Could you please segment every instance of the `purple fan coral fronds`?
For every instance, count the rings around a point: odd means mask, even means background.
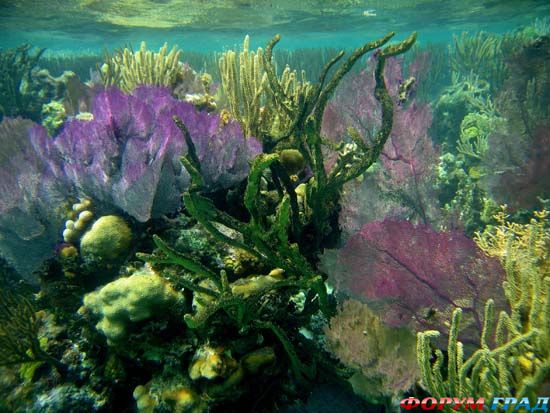
[[[184,121],[198,150],[199,158],[203,163],[202,173],[208,190],[226,189],[246,178],[249,168],[248,161],[259,152],[257,142],[254,138],[246,139],[236,121],[223,125],[219,115],[197,111],[191,104],[174,99],[167,88],[141,86],[129,96],[116,89],[105,90],[95,98],[92,121],[73,120],[69,122],[54,142],[63,172],[76,187],[78,192],[90,197],[98,202],[118,208],[142,222],[176,210],[180,202],[181,194],[188,185],[188,175],[180,163],[180,158],[186,151],[184,140],[172,117],[176,115]]]
[[[32,282],[37,280],[31,275],[53,252],[63,220],[63,210],[68,195],[67,190],[68,185],[67,180],[60,176],[58,165],[51,158],[50,140],[44,128],[22,118],[6,119],[0,125],[0,255],[10,263],[23,277]]]
[[[415,225],[408,221],[385,220],[371,222],[350,238],[343,248],[335,252],[326,252],[323,262],[330,279],[338,291],[368,304],[380,314],[385,323],[394,327],[407,326],[417,331],[436,329],[445,334],[452,310],[462,308],[464,315],[462,337],[464,343],[478,343],[485,303],[490,298],[495,299],[496,309],[505,309],[505,301],[501,286],[504,279],[504,272],[498,261],[483,254],[472,241],[459,231],[438,232],[423,224]]]
[[[434,188],[435,178],[434,168],[437,163],[437,151],[428,133],[432,120],[432,114],[429,105],[420,103],[414,99],[404,104],[398,100],[399,86],[403,81],[402,58],[388,59],[385,71],[386,83],[391,96],[395,102],[394,119],[392,131],[381,153],[380,162],[365,175],[363,180],[348,183],[345,188],[340,221],[345,237],[353,234],[368,222],[390,217],[416,220],[423,223],[435,222],[439,217],[437,198]],[[324,113],[322,133],[333,141],[339,142],[347,138],[346,127],[354,127],[368,143],[378,131],[380,106],[374,98],[374,86],[373,63],[371,59],[364,70],[351,76],[343,81]],[[416,77],[424,64],[415,60],[409,66],[408,74]]]

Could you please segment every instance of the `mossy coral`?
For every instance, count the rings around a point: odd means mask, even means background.
[[[97,291],[85,295],[83,305],[79,311],[84,314],[88,311],[101,318],[96,326],[106,337],[109,344],[113,345],[125,338],[132,324],[158,315],[161,310],[183,301],[183,297],[172,288],[170,284],[156,273],[150,267],[146,266],[129,277],[120,278],[104,286]]]

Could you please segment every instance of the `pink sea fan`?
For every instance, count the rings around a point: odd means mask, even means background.
[[[415,225],[408,221],[386,220],[371,222],[350,238],[344,247],[338,251],[325,253],[322,261],[331,281],[340,292],[368,304],[380,314],[385,323],[391,326],[408,326],[418,331],[433,329],[446,333],[450,315],[455,308],[462,308],[464,315],[463,340],[467,343],[477,344],[481,330],[484,305],[489,298],[495,299],[496,306],[501,309],[506,306],[501,286],[505,274],[497,260],[485,256],[476,246],[474,242],[459,231],[438,232],[423,224]]]
[[[348,183],[344,189],[340,222],[345,238],[359,230],[367,222],[391,217],[395,218],[410,219],[424,223],[433,223],[439,219],[437,196],[435,192],[435,166],[437,162],[437,149],[430,138],[428,131],[432,121],[432,113],[428,104],[420,103],[413,99],[405,104],[398,101],[399,86],[403,81],[402,59],[393,58],[387,61],[385,72],[386,85],[394,101],[394,120],[391,134],[383,149],[379,163],[366,174],[363,180]],[[324,113],[322,133],[330,139],[337,142],[346,138],[346,127],[354,127],[368,143],[379,128],[380,104],[373,98],[375,85],[372,59],[363,71],[345,78]],[[417,59],[409,65],[408,76],[417,76],[426,62]]]

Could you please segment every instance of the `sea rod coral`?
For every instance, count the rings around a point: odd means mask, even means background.
[[[417,354],[422,373],[422,383],[434,397],[456,396],[463,397],[474,395],[489,400],[504,394],[520,399],[526,396],[532,400],[541,394],[550,377],[550,295],[549,256],[550,236],[547,225],[548,210],[535,211],[535,217],[527,224],[510,223],[503,211],[496,215],[497,226],[477,235],[477,243],[487,253],[500,259],[506,271],[506,279],[503,285],[505,294],[512,311],[496,313],[494,299],[487,299],[479,348],[469,357],[464,357],[463,344],[458,337],[461,326],[462,313],[460,309],[454,311],[450,329],[446,358],[439,349],[435,354],[436,360],[432,365],[430,343],[440,335],[436,330],[418,333]],[[441,371],[446,364],[447,370],[446,374]],[[494,334],[494,345],[490,341]]]

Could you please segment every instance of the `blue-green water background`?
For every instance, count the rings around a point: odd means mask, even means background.
[[[167,41],[170,45],[177,44],[181,49],[205,52],[218,51],[241,43],[245,34],[251,35],[253,47],[262,45],[276,33],[283,34],[283,41],[279,48],[354,47],[389,31],[396,31],[398,40],[412,31],[420,31],[419,44],[434,42],[450,42],[452,35],[467,31],[485,31],[499,33],[512,30],[531,23],[538,17],[550,16],[550,0],[517,0],[443,1],[439,0],[409,1],[319,1],[307,0],[303,7],[291,7],[284,3],[273,1],[245,1],[241,0],[223,1],[196,1],[187,8],[183,3],[171,9],[171,22],[168,28],[132,26],[103,21],[101,7],[94,11],[93,6],[99,2],[92,0],[52,0],[48,1],[16,0],[0,0],[0,48],[12,47],[25,43],[47,48],[50,54],[98,53],[125,45],[138,46],[140,41],[145,40],[150,48],[157,48]],[[124,16],[126,5],[133,1],[114,2],[111,16],[119,11]],[[149,0],[149,10],[168,5],[172,0]],[[210,7],[208,12],[190,22],[201,4]],[[147,13],[142,13],[136,17],[147,20]],[[365,11],[369,11],[376,16],[365,16]]]

